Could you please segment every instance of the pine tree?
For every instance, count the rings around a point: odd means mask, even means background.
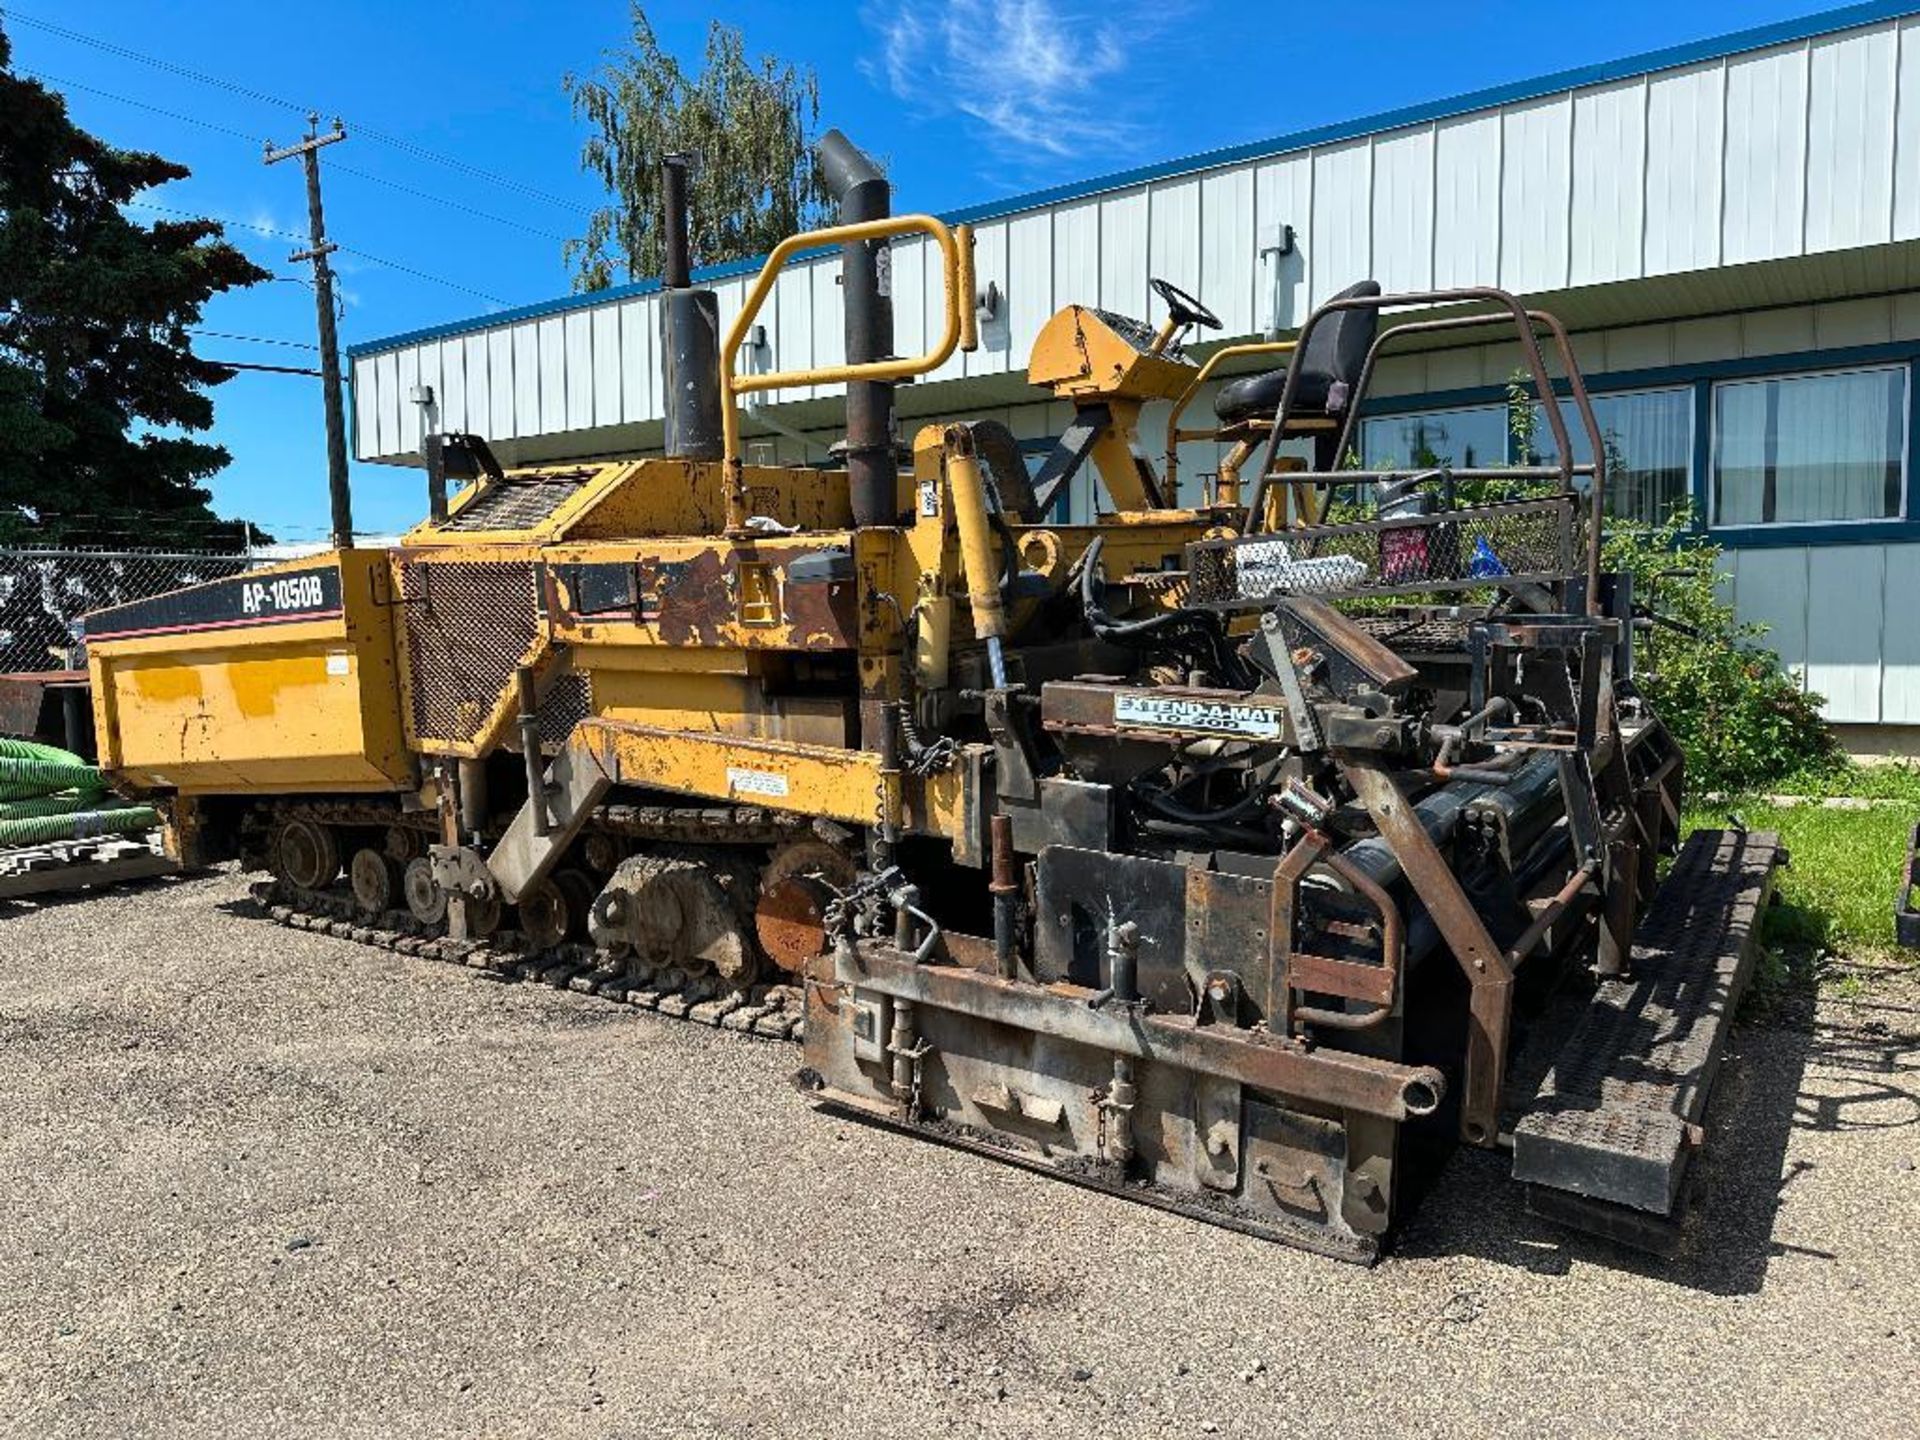
[[[11,45],[0,32],[0,544],[123,545],[218,547],[238,544],[242,523],[218,521],[202,483],[230,462],[225,448],[193,437],[213,423],[212,389],[235,372],[194,355],[189,335],[210,296],[271,278],[223,238],[222,226],[208,220],[166,220],[143,227],[121,209],[145,190],[189,175],[187,168],[153,154],[116,148],[73,125],[62,97],[11,71]]]

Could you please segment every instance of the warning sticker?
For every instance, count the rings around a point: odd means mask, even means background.
[[[729,792],[774,797],[785,797],[790,793],[786,775],[739,767],[729,766],[726,772]]]
[[[1230,702],[1217,702],[1153,694],[1123,693],[1114,697],[1114,723],[1120,727],[1260,739],[1279,739],[1282,734],[1282,714],[1276,707]]]

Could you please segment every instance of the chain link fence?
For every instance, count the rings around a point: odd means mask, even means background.
[[[92,611],[148,597],[190,585],[240,574],[261,562],[245,553],[75,550],[44,548],[0,549],[0,674],[66,669],[81,617]]]

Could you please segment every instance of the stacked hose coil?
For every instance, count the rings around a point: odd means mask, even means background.
[[[160,823],[155,808],[113,795],[100,771],[68,751],[27,741],[0,737],[0,849],[145,831]]]

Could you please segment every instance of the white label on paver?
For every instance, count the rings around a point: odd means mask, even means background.
[[[1114,697],[1114,721],[1117,726],[1165,731],[1176,731],[1266,739],[1281,737],[1281,714],[1276,708],[1227,702],[1215,702],[1164,696],[1123,693]]]
[[[726,772],[729,792],[777,797],[785,797],[790,793],[786,775],[733,766],[729,766]]]

